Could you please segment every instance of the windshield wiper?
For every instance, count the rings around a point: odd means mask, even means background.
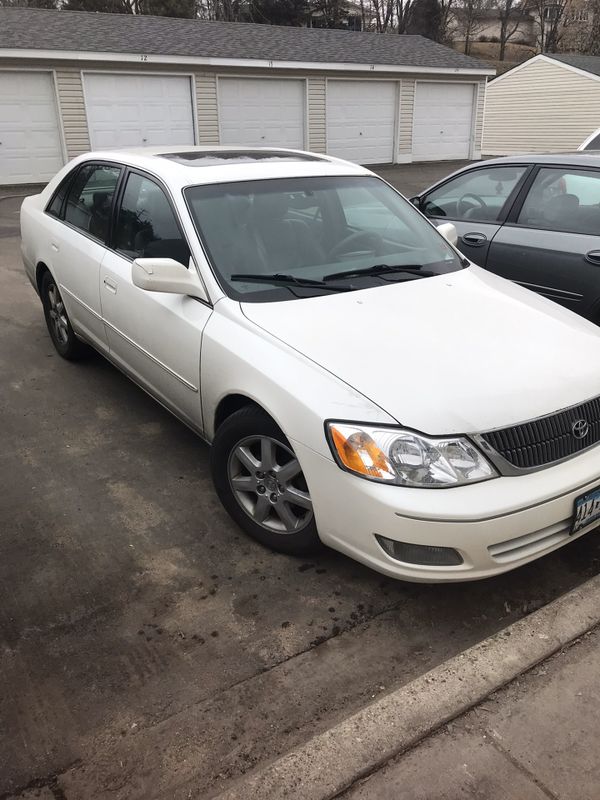
[[[348,286],[332,285],[324,280],[300,278],[300,277],[278,273],[273,274],[243,273],[237,273],[230,276],[230,281],[243,281],[251,283],[261,283],[278,284],[286,286],[296,286],[306,288],[310,288],[323,289],[331,291],[349,291],[354,287]]]
[[[378,264],[362,269],[354,269],[328,274],[323,277],[324,281],[334,280],[339,278],[369,276],[376,276],[391,273],[408,273],[415,274],[416,277],[430,277],[437,273],[430,271],[424,271],[421,265],[399,265]]]

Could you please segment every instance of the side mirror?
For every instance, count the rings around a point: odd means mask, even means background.
[[[132,265],[132,281],[136,287],[149,291],[188,295],[208,302],[208,298],[195,270],[187,267],[171,258],[137,258]]]
[[[449,223],[443,223],[438,226],[437,227],[438,232],[452,245],[456,246],[458,241],[458,236],[456,228],[454,224],[447,222]]]
[[[413,205],[419,209],[421,209],[421,197],[419,196],[414,196],[409,199],[409,200]]]

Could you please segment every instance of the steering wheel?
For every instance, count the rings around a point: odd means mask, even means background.
[[[469,192],[462,195],[457,202],[457,213],[460,217],[473,207],[473,206],[464,201],[468,199],[473,200],[483,209],[487,208],[486,202],[478,195],[474,193]]]
[[[345,237],[331,248],[329,253],[330,257],[335,258],[341,255],[361,250],[368,250],[380,255],[383,241],[381,236],[372,232],[366,231],[357,231]],[[361,245],[366,245],[366,247],[361,247]]]

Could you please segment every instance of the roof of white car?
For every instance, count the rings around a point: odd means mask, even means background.
[[[293,177],[348,175],[369,175],[370,171],[358,165],[329,156],[295,150],[276,148],[205,147],[201,146],[181,147],[152,147],[92,152],[85,155],[81,160],[107,160],[124,164],[150,172],[168,182],[177,184],[181,186]]]

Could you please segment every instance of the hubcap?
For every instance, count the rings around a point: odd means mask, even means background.
[[[234,496],[241,507],[252,520],[268,531],[284,534],[297,532],[309,524],[313,517],[313,507],[299,462],[291,450],[273,438],[264,436],[256,436],[242,439],[231,452],[228,463],[228,478]]]
[[[68,340],[68,322],[63,302],[59,292],[56,286],[53,283],[48,290],[49,312],[50,321],[55,338],[62,345],[66,344]]]

